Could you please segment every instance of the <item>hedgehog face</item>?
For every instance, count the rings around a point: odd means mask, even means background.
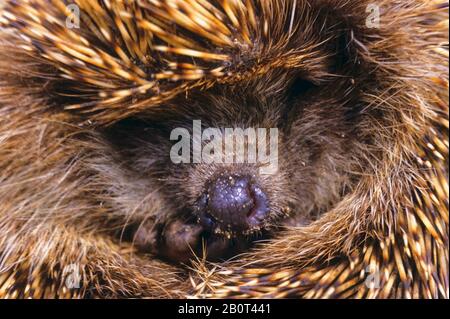
[[[337,93],[349,89],[336,83],[317,85],[295,74],[277,71],[252,81],[236,86],[221,86],[181,97],[162,107],[119,122],[105,131],[104,136],[113,156],[106,158],[102,168],[107,167],[110,183],[117,186],[113,191],[114,201],[129,222],[134,243],[143,250],[157,253],[170,259],[186,261],[191,255],[191,250],[199,254],[204,246],[209,259],[223,259],[249,247],[251,242],[268,237],[284,225],[297,226],[307,224],[336,202],[349,185],[347,173],[352,159],[352,124],[347,120],[352,108]],[[222,134],[226,128],[255,128],[278,129],[278,170],[262,175],[259,163],[214,162],[210,163],[174,163],[170,156],[172,148],[176,142],[170,139],[171,132],[178,127],[193,133],[193,121],[201,121],[203,128],[217,128]],[[194,142],[192,133],[188,140]],[[246,152],[250,147],[247,139]],[[193,146],[188,152],[193,155]],[[233,147],[234,156],[238,148]]]

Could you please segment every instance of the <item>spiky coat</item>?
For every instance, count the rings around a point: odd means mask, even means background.
[[[380,28],[366,28],[367,5],[374,1],[320,0],[276,0],[268,1],[246,0],[108,1],[75,0],[82,13],[82,28],[67,29],[65,22],[70,13],[62,0],[25,0],[20,2],[6,1],[0,8],[0,297],[119,297],[134,296],[157,297],[181,297],[191,295],[207,297],[356,297],[375,298],[405,297],[448,298],[448,68],[448,23],[447,5],[441,1],[410,0],[376,1],[381,10]],[[372,75],[374,82],[365,88],[367,136],[371,137],[374,158],[355,190],[311,226],[287,230],[250,253],[232,262],[214,265],[199,262],[187,282],[184,271],[159,261],[131,254],[131,247],[117,244],[97,230],[108,214],[99,202],[89,202],[89,194],[97,187],[85,165],[98,150],[94,144],[80,137],[86,132],[160,104],[192,89],[224,84],[235,84],[276,67],[301,68],[305,59],[314,57],[314,47],[306,44],[300,48],[291,45],[298,31],[313,38],[318,30],[298,28],[306,21],[313,21],[319,14],[328,15],[340,23],[357,67]],[[82,283],[80,289],[67,289],[67,265],[76,265],[81,271]]]

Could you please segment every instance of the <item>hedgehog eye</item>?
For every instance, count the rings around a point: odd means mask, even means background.
[[[298,77],[298,78],[294,80],[290,86],[288,87],[286,104],[281,114],[280,120],[283,126],[287,129],[289,129],[290,125],[289,117],[294,113],[298,116],[302,109],[302,106],[305,105],[304,101],[310,92],[318,86],[312,82],[302,77]]]
[[[310,81],[304,78],[299,77],[292,83],[288,91],[289,99],[295,99],[302,96],[307,93],[313,89],[317,87],[318,86],[311,81]]]

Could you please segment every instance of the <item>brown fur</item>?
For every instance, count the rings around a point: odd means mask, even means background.
[[[7,1],[0,13],[0,297],[186,297],[348,297],[448,297],[448,71],[447,66],[448,26],[446,5],[438,1],[377,1],[381,9],[380,29],[366,28],[367,1],[319,0],[225,1],[223,6],[206,1],[192,1],[203,6],[204,11],[179,4],[182,11],[144,1],[116,2],[99,6],[97,1],[75,0],[84,15],[80,29],[66,29],[65,4],[57,0],[50,6],[43,1],[34,0],[20,4]],[[271,199],[272,213],[269,239],[230,261],[212,264],[200,259],[189,270],[136,250],[132,238],[127,238],[128,226],[152,228],[180,217],[180,207],[189,209],[211,176],[222,170],[235,171],[243,167],[202,165],[179,168],[168,164],[170,128],[190,125],[192,119],[201,119],[208,126],[244,126],[277,127],[281,128],[280,171],[270,178],[257,177]],[[79,266],[83,281],[80,289],[65,288],[66,265]],[[380,272],[380,289],[366,286],[367,273]],[[202,15],[212,29],[192,22],[194,14]],[[181,18],[180,11],[189,13],[192,24]],[[253,174],[254,166],[244,168]],[[293,226],[279,230],[281,224]],[[129,21],[124,12],[135,18]]]

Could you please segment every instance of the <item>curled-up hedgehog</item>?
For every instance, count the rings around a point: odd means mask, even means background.
[[[171,297],[300,298],[449,298],[448,75],[448,4],[438,0],[127,0],[27,0],[21,1],[5,0],[0,5],[0,296],[6,298],[50,297],[67,298]],[[250,128],[276,129],[277,169],[263,175],[261,162],[196,161],[178,164],[171,156],[180,136],[171,138],[174,129],[187,134],[187,158],[196,157],[195,145],[204,151],[208,141],[195,139],[195,123],[203,131],[214,127],[222,138],[227,129]],[[271,144],[246,142],[244,147],[262,149]],[[237,157],[237,148],[231,148],[231,158]]]

